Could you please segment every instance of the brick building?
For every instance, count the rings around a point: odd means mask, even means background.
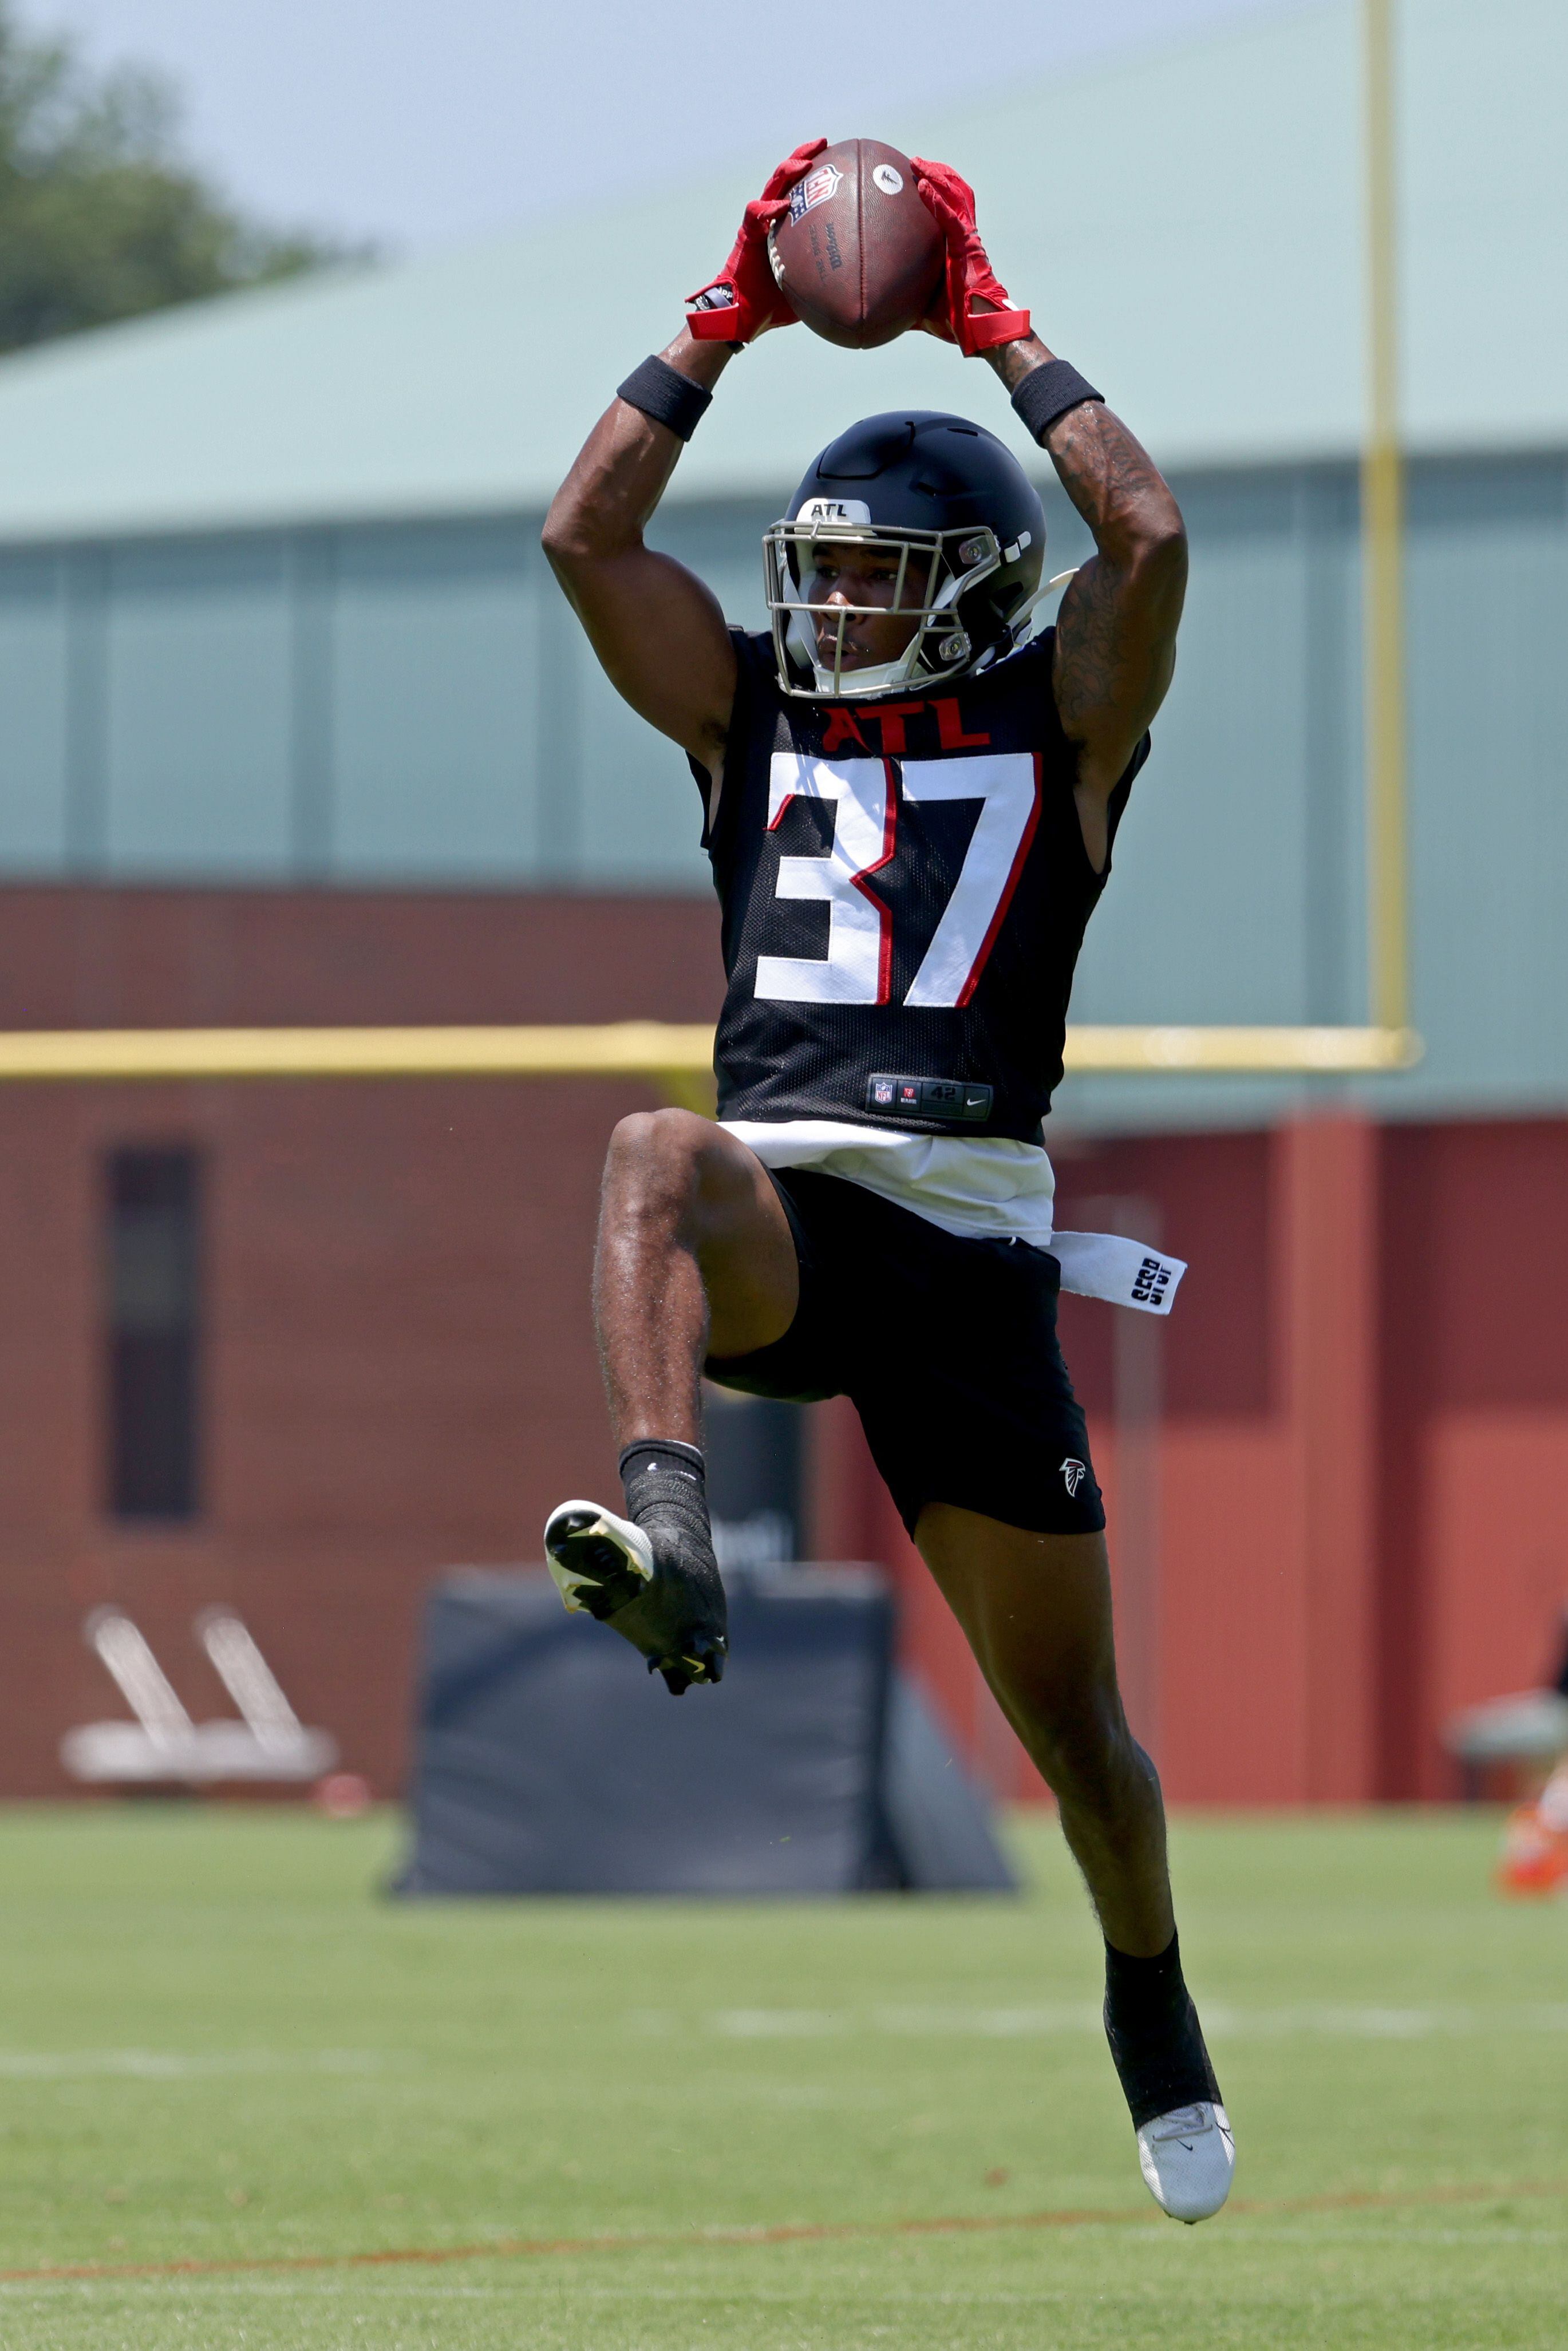
[[[1552,278],[1552,170],[1568,37],[1542,0],[1509,0],[1486,37],[1447,0],[1412,15],[1405,57],[1415,1000],[1427,1058],[1408,1077],[1364,1081],[1073,1080],[1051,1124],[1065,1222],[1138,1216],[1194,1266],[1168,1331],[1070,1301],[1067,1333],[1117,1520],[1129,1687],[1177,1798],[1248,1801],[1437,1793],[1450,1786],[1437,1734],[1450,1709],[1546,1671],[1568,1586],[1566,1275],[1553,1229],[1568,1172],[1563,633],[1568,607],[1568,350],[1529,289]],[[631,254],[690,252],[670,285],[697,283],[744,189],[727,183],[480,251],[249,295],[95,335],[0,364],[0,1028],[708,1018],[716,1004],[716,924],[682,764],[602,687],[537,555],[542,504],[616,372],[599,337],[537,352],[561,282],[596,285],[627,364],[664,335],[670,295]],[[654,1097],[635,1084],[479,1081],[5,1089],[0,1095],[0,1793],[56,1791],[62,1730],[113,1703],[79,1625],[101,1598],[130,1607],[198,1715],[223,1705],[188,1633],[197,1605],[235,1602],[299,1705],[382,1788],[400,1781],[419,1593],[443,1563],[528,1556],[549,1502],[611,1473],[584,1304],[598,1161],[615,1116]],[[1083,958],[1081,1019],[1356,1020],[1364,1005],[1354,444],[1358,430],[1353,13],[1336,2],[936,124],[889,128],[924,152],[997,159],[977,175],[998,262],[1168,465],[1192,527],[1195,576],[1181,670]],[[922,339],[851,361],[803,335],[773,338],[726,382],[658,529],[754,622],[757,538],[808,454],[845,415],[912,396],[1013,429],[994,386]],[[885,1505],[841,1406],[812,1410],[800,1516],[821,1555],[884,1558],[904,1582],[909,1643],[960,1734],[1007,1786],[1019,1766]],[[1108,109],[1132,162],[1094,253],[1065,248],[1040,211],[1032,155],[1049,149],[1056,187],[1091,171]],[[1446,362],[1454,316],[1487,324],[1487,380]],[[1082,540],[1052,494],[1059,567]]]

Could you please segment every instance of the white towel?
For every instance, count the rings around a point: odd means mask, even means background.
[[[1167,1314],[1187,1263],[1155,1250],[1141,1242],[1118,1235],[1057,1230],[1047,1246],[1061,1266],[1062,1290],[1155,1314]]]
[[[1004,1138],[967,1138],[910,1134],[841,1121],[804,1120],[781,1122],[722,1122],[769,1167],[813,1166],[872,1190],[957,1236],[1019,1240],[1053,1254],[1061,1263],[1062,1290],[1155,1314],[1167,1314],[1186,1264],[1120,1235],[1052,1232],[1053,1172],[1043,1148]]]

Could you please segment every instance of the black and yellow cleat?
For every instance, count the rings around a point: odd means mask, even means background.
[[[587,1613],[622,1635],[661,1673],[671,1694],[681,1695],[690,1685],[720,1681],[727,1649],[724,1588],[711,1551],[681,1527],[658,1524],[649,1531],[590,1501],[572,1500],[557,1507],[546,1523],[545,1544],[549,1569],[569,1611]]]
[[[556,1508],[546,1523],[545,1543],[549,1568],[570,1613],[586,1612],[603,1622],[644,1592],[654,1579],[653,1546],[642,1529],[591,1502],[573,1499]]]

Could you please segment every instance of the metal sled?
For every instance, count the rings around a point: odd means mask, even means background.
[[[240,1719],[193,1722],[134,1622],[118,1607],[100,1606],[88,1615],[83,1635],[109,1671],[135,1717],[135,1721],[108,1720],[75,1728],[61,1740],[61,1761],[72,1778],[89,1784],[130,1786],[174,1782],[203,1786],[222,1782],[310,1782],[333,1767],[339,1750],[329,1733],[301,1725],[248,1630],[232,1610],[219,1605],[204,1609],[193,1622],[195,1634],[238,1709]]]

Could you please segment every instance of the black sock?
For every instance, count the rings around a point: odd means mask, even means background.
[[[1164,1951],[1150,1958],[1129,1955],[1106,1943],[1106,1986],[1103,2015],[1107,2038],[1135,2128],[1175,2107],[1221,2099],[1195,2010],[1183,1978],[1177,1935],[1174,1935]]]
[[[1181,1965],[1178,1937],[1175,1932],[1165,1950],[1152,1957],[1126,1954],[1106,1942],[1106,2009],[1119,2028],[1135,2032],[1166,2029],[1183,2011],[1187,1996]]]
[[[706,1466],[702,1450],[679,1440],[644,1439],[626,1446],[618,1460],[629,1519],[652,1534],[657,1530],[697,1543],[705,1552],[711,1551],[711,1532],[706,1490]]]

